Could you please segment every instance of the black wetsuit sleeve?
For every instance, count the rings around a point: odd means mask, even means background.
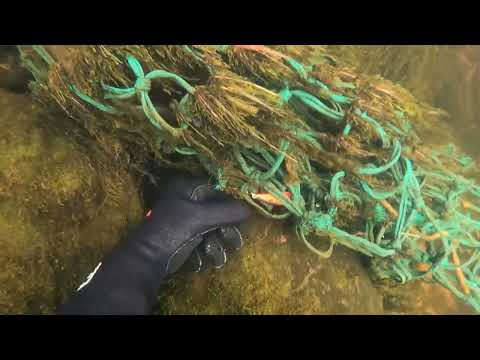
[[[156,265],[145,247],[145,242],[130,239],[115,249],[98,267],[90,276],[69,301],[58,308],[57,314],[84,314],[97,315],[134,314],[141,315],[150,313],[157,293],[166,275],[161,271],[162,267]]]
[[[67,303],[59,307],[57,314],[149,314],[152,308],[158,291],[167,276],[177,271],[201,242],[204,234],[226,225],[238,223],[246,219],[250,213],[248,206],[241,201],[230,198],[220,198],[212,196],[218,193],[205,184],[201,179],[193,180],[177,178],[154,204],[151,216],[115,248]],[[202,189],[213,194],[210,198],[206,195],[201,202],[196,195]]]

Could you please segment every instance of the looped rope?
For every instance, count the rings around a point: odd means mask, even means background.
[[[399,141],[395,139],[394,142],[394,148],[391,160],[384,165],[379,167],[371,166],[364,167],[357,170],[357,172],[361,175],[377,175],[382,173],[388,170],[394,166],[398,161],[400,159],[401,153],[401,146]]]
[[[138,78],[135,83],[134,87],[135,87],[136,92],[150,92],[151,88],[151,80],[146,78]]]
[[[355,109],[354,113],[358,116],[363,120],[373,125],[382,142],[382,146],[387,149],[390,145],[390,140],[387,134],[381,125],[374,119],[368,115],[366,111],[362,112],[359,108]]]
[[[303,90],[291,90],[287,87],[279,93],[282,100],[282,103],[286,102],[290,102],[292,98],[298,99],[307,106],[319,113],[334,121],[338,122],[343,120],[345,114],[338,105],[336,109],[330,108],[323,102],[318,98],[311,94]]]
[[[163,129],[170,133],[173,137],[178,137],[182,135],[185,126],[178,128],[174,128],[163,119],[157,111],[149,96],[149,93],[151,89],[151,83],[152,79],[167,78],[173,79],[179,85],[189,94],[193,94],[196,90],[183,79],[177,75],[163,70],[156,70],[152,71],[146,75],[145,74],[139,62],[135,57],[128,55],[127,57],[127,61],[134,74],[137,76],[134,86],[130,88],[118,88],[104,84],[103,87],[107,94],[105,96],[106,99],[126,99],[138,94],[145,114],[152,125],[161,130]]]

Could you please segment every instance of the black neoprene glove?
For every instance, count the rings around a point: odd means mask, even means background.
[[[246,204],[213,190],[200,179],[189,179],[180,177],[173,180],[155,202],[150,217],[124,241],[120,243],[89,277],[70,301],[59,308],[58,314],[147,314],[151,309],[158,290],[167,277],[177,271],[193,253],[202,258],[209,257],[209,251],[214,253],[212,259],[218,258],[218,250],[219,240],[228,240],[235,247],[239,240],[234,235],[239,233],[233,225],[245,220],[251,212]]]

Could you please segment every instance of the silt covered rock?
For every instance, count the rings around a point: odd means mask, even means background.
[[[122,169],[91,160],[93,146],[88,152],[67,135],[68,129],[64,133],[50,131],[45,128],[46,123],[52,130],[54,120],[45,118],[41,110],[27,97],[1,91],[0,96],[0,208],[0,285],[0,313],[7,314],[30,313],[49,313],[84,281],[85,276],[92,270],[106,252],[120,239],[130,224],[135,223],[141,215],[141,205],[134,180]]]

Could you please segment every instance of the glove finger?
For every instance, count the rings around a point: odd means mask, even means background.
[[[198,249],[199,253],[203,260],[202,270],[206,269],[213,266],[218,269],[224,266],[227,260],[227,257],[225,249],[221,243],[218,238],[218,234],[215,230],[205,235],[205,240],[199,245]]]
[[[203,240],[203,235],[199,235],[194,237],[185,243],[174,252],[170,257],[167,263],[166,270],[168,274],[172,274],[179,270],[182,266],[187,260],[193,252]]]
[[[204,177],[198,177],[194,178],[178,175],[170,181],[163,196],[171,198],[171,197],[194,201],[197,202],[202,202],[214,200],[225,200],[229,198],[229,195],[215,189],[213,185],[209,184],[208,179]]]
[[[187,260],[184,265],[181,266],[181,270],[179,271],[186,272],[193,272],[197,273],[201,271],[204,264],[202,257],[199,252],[197,247],[192,253]]]
[[[247,204],[239,200],[231,199],[228,200],[211,202],[197,205],[198,207],[199,220],[197,224],[199,233],[207,230],[219,227],[227,226],[241,222],[247,219],[250,215],[251,211]]]
[[[223,193],[217,190],[215,190],[214,186],[205,183],[197,186],[193,189],[191,194],[190,199],[195,202],[219,201],[228,200],[228,194]]]
[[[219,237],[227,250],[232,251],[236,251],[240,250],[243,246],[244,242],[243,238],[240,232],[237,227],[233,226],[227,227],[221,227],[218,231]]]

